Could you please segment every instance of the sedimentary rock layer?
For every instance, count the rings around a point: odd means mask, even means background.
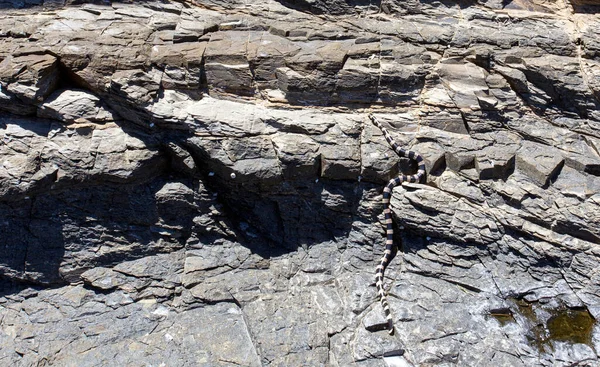
[[[104,2],[102,1],[0,1],[0,345],[0,364],[13,365],[153,365],[334,366],[479,365],[508,366],[598,364],[600,303],[597,264],[600,253],[600,10],[594,2],[500,1],[220,1]],[[384,248],[380,189],[389,178],[417,168],[396,156],[366,116],[373,112],[400,144],[424,156],[428,174],[423,182],[396,188],[391,201],[400,251],[385,273],[397,333],[388,337],[374,285],[374,270]],[[566,331],[584,318],[592,323]]]

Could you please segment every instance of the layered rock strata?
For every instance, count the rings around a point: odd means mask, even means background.
[[[597,264],[600,253],[600,21],[596,2],[498,1],[260,1],[95,2],[0,0],[0,365],[60,365],[327,366],[464,366],[597,365],[600,351],[600,291]],[[427,165],[427,180],[395,189],[392,200],[399,252],[385,273],[397,333],[388,337],[374,285],[374,270],[383,250],[381,188],[390,177],[416,168],[393,154],[379,130],[368,121],[367,113],[374,113],[400,144],[423,155]]]

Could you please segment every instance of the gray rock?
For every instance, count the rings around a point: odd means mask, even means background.
[[[515,160],[516,152],[519,148],[517,144],[520,138],[511,133],[498,133],[493,135],[492,145],[484,147],[480,154],[476,154],[475,167],[477,171],[480,179],[495,179],[508,177],[514,171],[515,165]]]
[[[88,284],[93,287],[102,290],[110,290],[115,288],[126,283],[126,279],[119,274],[110,269],[97,267],[89,270],[81,274],[81,278]]]
[[[600,303],[597,270],[600,236],[600,130],[598,108],[598,18],[590,2],[512,1],[481,0],[471,3],[418,1],[279,1],[251,2],[236,0],[127,2],[33,1],[0,1],[0,71],[0,365],[156,365],[465,366],[598,365]],[[417,171],[415,162],[397,156],[367,115],[374,112],[400,147],[417,151],[423,156],[428,174],[421,182],[394,188],[391,201],[395,243],[401,247],[387,268],[384,283],[397,333],[388,336],[373,273],[385,249],[382,188],[392,178]],[[553,321],[581,314],[584,326],[566,337],[551,333]]]
[[[319,152],[320,148],[319,144],[309,137],[299,134],[283,134],[279,135],[275,135],[272,140],[278,159],[285,168],[283,172],[284,177],[290,180],[308,178],[314,178],[318,177],[318,169],[320,162]]]
[[[455,106],[461,109],[468,109],[475,110],[480,108],[480,103],[478,98],[484,98],[489,95],[489,89],[485,80],[486,77],[485,70],[471,63],[458,62],[451,59],[440,65],[437,71],[445,88],[450,94]],[[467,132],[463,129],[455,132]]]
[[[244,32],[219,32],[212,34],[204,55],[205,61],[206,78],[213,91],[218,93],[220,91],[234,94],[250,96],[254,94],[253,78],[246,55],[246,46],[248,35]]]
[[[119,118],[105,106],[100,101],[97,97],[85,91],[71,90],[62,90],[50,95],[38,109],[38,116],[41,117],[62,121],[66,123],[84,123],[88,122],[97,123],[105,123],[114,121]]]
[[[53,55],[43,53],[39,54],[34,51],[30,54],[25,53],[4,58],[0,64],[0,78],[1,82],[0,97],[0,101],[2,101],[2,109],[9,112],[17,114],[28,115],[35,112],[35,104],[41,102],[53,92],[59,81],[58,61]]]
[[[537,184],[541,186],[545,186],[549,184],[552,179],[554,179],[564,163],[564,160],[560,152],[556,149],[547,148],[534,143],[524,142],[517,153],[516,164],[517,169],[521,170]]]

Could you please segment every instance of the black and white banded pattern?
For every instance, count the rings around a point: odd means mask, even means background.
[[[394,151],[401,157],[407,157],[416,161],[418,165],[418,172],[413,175],[406,175],[402,174],[395,178],[390,180],[383,191],[384,223],[386,226],[386,238],[384,255],[376,269],[376,285],[385,314],[387,320],[389,333],[393,334],[394,330],[392,317],[386,295],[384,291],[383,282],[385,270],[391,259],[394,248],[392,216],[390,206],[390,200],[393,188],[405,182],[419,182],[421,178],[425,173],[425,164],[422,157],[418,153],[402,149],[394,140],[389,133],[373,115],[369,113],[369,117],[372,121],[383,133],[385,138]]]

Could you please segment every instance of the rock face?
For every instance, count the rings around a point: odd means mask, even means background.
[[[311,366],[599,366],[600,360],[600,284],[600,52],[600,6],[597,2],[497,1],[270,1],[205,0],[169,2],[0,1],[0,246],[0,365]],[[427,160],[427,180],[395,189],[392,200],[399,251],[385,274],[397,334],[389,337],[374,285],[374,270],[384,248],[381,191],[386,180],[417,167],[396,157],[379,130],[368,121],[368,113],[376,114],[400,145],[419,152]]]

